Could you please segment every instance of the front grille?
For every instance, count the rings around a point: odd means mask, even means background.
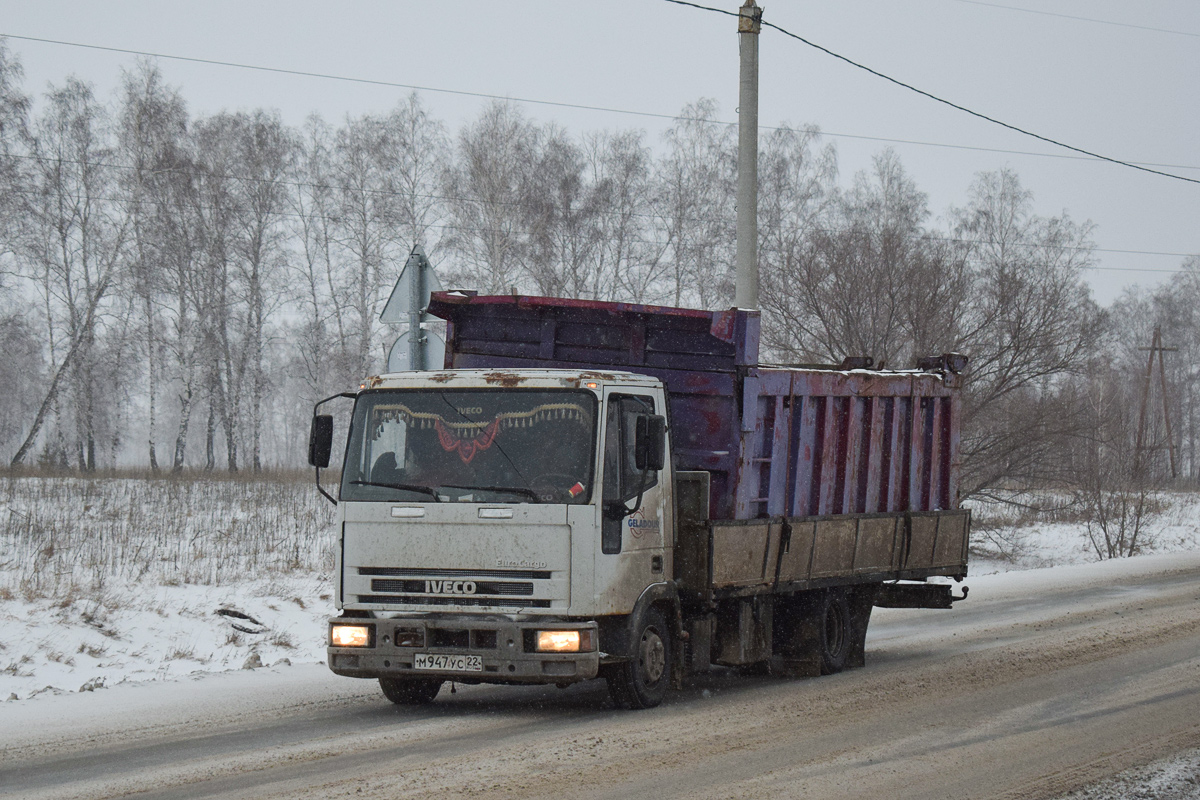
[[[359,603],[383,604],[438,605],[477,606],[519,608],[551,608],[551,601],[546,599],[509,599],[496,597],[491,598],[472,596],[391,595],[361,594],[356,596]]]
[[[399,626],[394,629],[393,641],[397,647],[430,650],[444,649],[453,650],[497,650],[499,642],[498,630],[492,628],[444,629],[435,627],[423,628],[416,628],[409,626]]]
[[[371,591],[378,593],[411,593],[428,594],[432,596],[442,596],[447,593],[427,590],[425,581],[411,580],[375,579],[371,581]],[[476,581],[474,595],[532,596],[534,592],[534,584],[530,582],[515,582],[505,583]]]
[[[362,576],[435,578],[462,578],[467,579],[488,578],[522,580],[549,580],[552,576],[550,570],[480,570],[390,567],[357,567],[358,574]]]
[[[432,649],[468,649],[470,645],[470,630],[463,630],[430,629],[430,638],[428,646]]]

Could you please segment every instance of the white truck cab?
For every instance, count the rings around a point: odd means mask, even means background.
[[[673,509],[663,387],[659,380],[629,373],[558,370],[448,370],[385,375],[368,380],[356,395],[338,496],[337,617],[330,621],[329,667],[339,675],[380,679],[386,695],[399,703],[431,700],[444,681],[566,684],[598,677],[602,666],[613,666],[610,683],[628,673],[613,693],[641,705],[665,688],[669,661],[666,613],[650,614],[656,602],[670,602]]]

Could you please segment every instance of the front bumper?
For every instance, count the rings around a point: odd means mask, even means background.
[[[594,649],[590,652],[552,653],[534,651],[535,631],[548,629],[590,631],[593,644],[600,640],[596,622],[540,620],[522,621],[454,615],[368,619],[338,617],[330,620],[330,625],[348,624],[370,628],[369,643],[366,647],[327,647],[328,667],[338,675],[364,678],[439,677],[464,683],[542,683],[564,684],[595,678],[599,672],[601,654]],[[416,668],[418,654],[452,657],[438,661],[464,662],[468,660],[482,666],[477,670]],[[469,659],[452,658],[457,656],[476,657]]]

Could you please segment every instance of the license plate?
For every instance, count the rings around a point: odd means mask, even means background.
[[[414,669],[431,670],[462,671],[483,671],[482,657],[474,655],[454,655],[419,653],[414,655]]]

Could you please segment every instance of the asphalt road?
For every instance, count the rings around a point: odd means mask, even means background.
[[[950,611],[876,611],[868,641],[867,668],[815,680],[741,676],[727,670],[695,678],[657,709],[639,712],[614,711],[600,682],[568,688],[447,687],[432,706],[416,709],[392,707],[371,683],[334,678],[314,664],[283,675],[225,676],[138,690],[119,687],[90,696],[52,698],[5,721],[0,705],[0,798],[232,798],[425,797],[520,798],[563,797],[1053,798],[1124,770],[1200,747],[1200,558],[1190,556],[1131,571],[1049,571],[972,582],[971,598]]]

